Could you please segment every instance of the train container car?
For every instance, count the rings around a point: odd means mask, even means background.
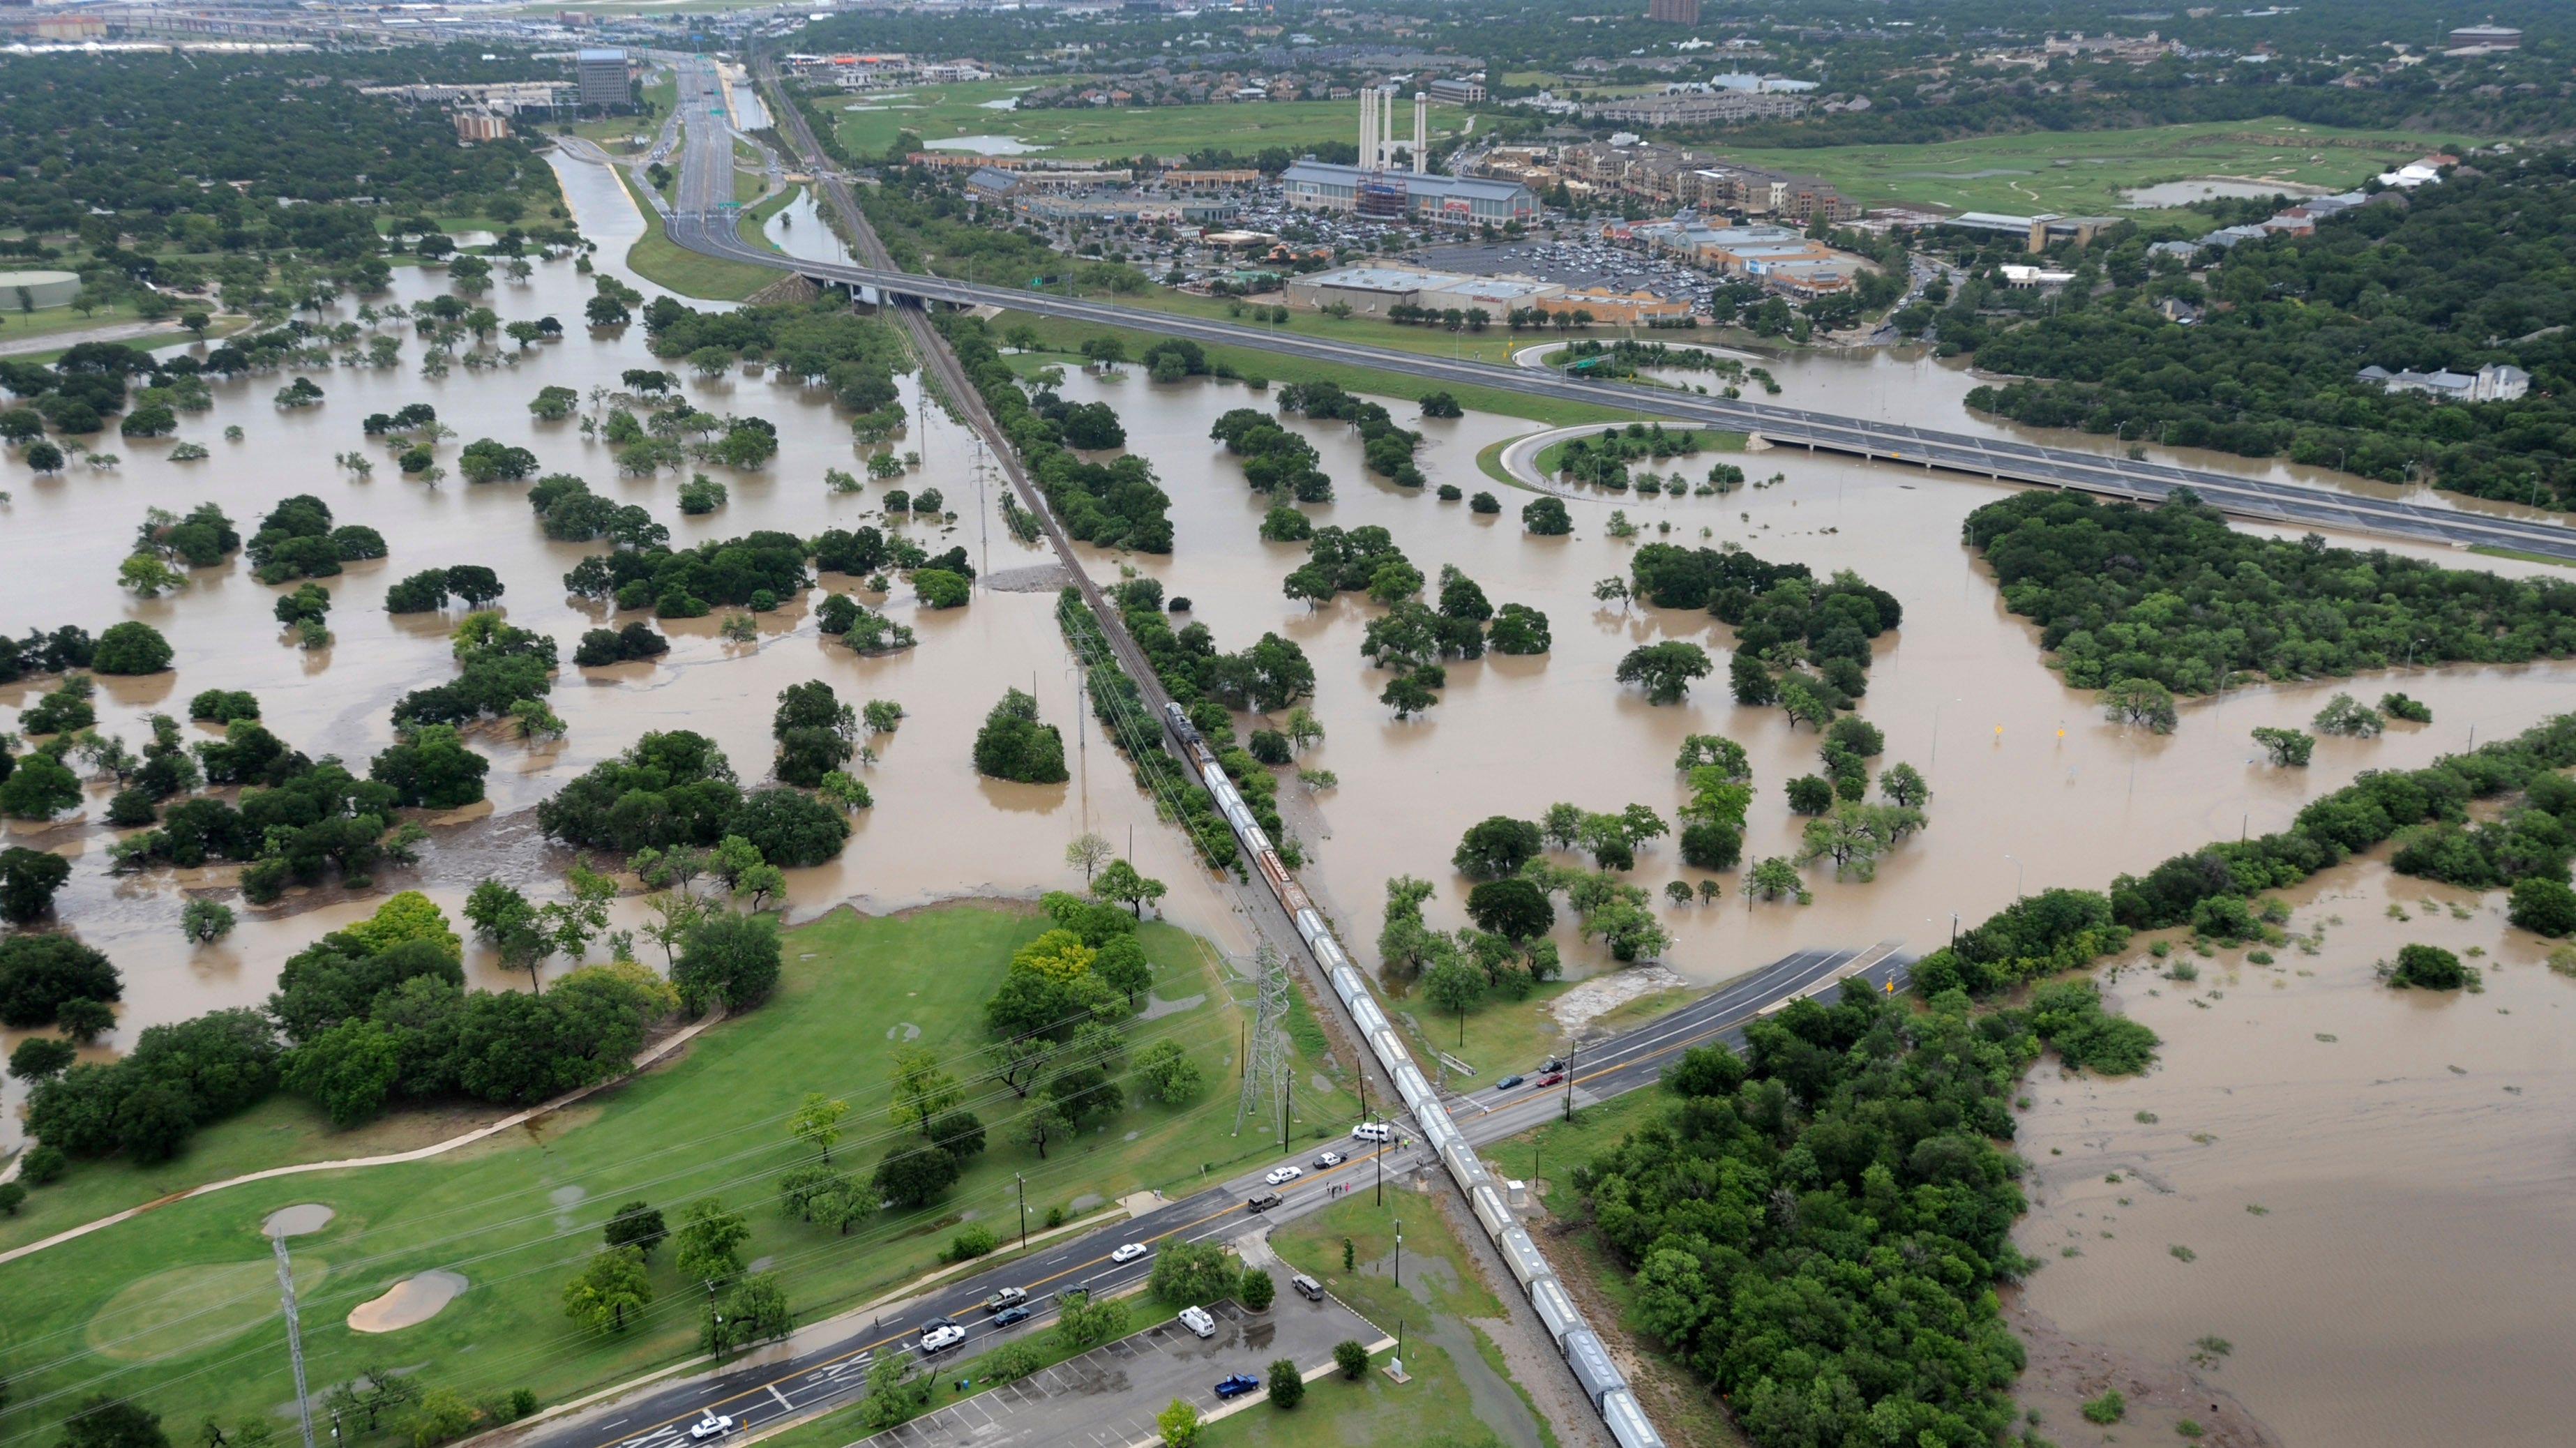
[[[1597,1411],[1609,1392],[1626,1390],[1627,1385],[1594,1332],[1587,1326],[1573,1328],[1565,1335],[1562,1345],[1569,1366]]]
[[[1567,1333],[1584,1325],[1582,1317],[1559,1279],[1548,1274],[1524,1283],[1524,1287],[1542,1323],[1561,1353]]]
[[[1665,1448],[1665,1442],[1639,1406],[1632,1391],[1623,1388],[1604,1395],[1598,1407],[1618,1448]]]

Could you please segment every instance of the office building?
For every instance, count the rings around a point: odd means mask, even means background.
[[[576,73],[579,89],[579,102],[583,107],[624,108],[632,104],[627,57],[622,49],[582,48],[577,54]]]

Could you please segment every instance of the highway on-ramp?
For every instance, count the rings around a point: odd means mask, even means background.
[[[2000,438],[1963,434],[1800,409],[1568,377],[1556,371],[1401,353],[1325,337],[1124,306],[1038,289],[1022,290],[861,265],[795,257],[741,238],[731,208],[732,136],[715,109],[721,106],[711,63],[700,60],[677,65],[687,140],[678,203],[665,222],[672,241],[703,254],[798,272],[820,283],[890,298],[996,307],[1357,366],[1392,369],[1433,382],[1501,389],[1584,402],[1728,430],[1756,432],[1775,444],[2153,503],[2182,487],[2234,516],[2264,522],[2455,546],[2481,546],[2576,560],[2576,532],[2553,520],[2487,514],[2436,502],[2381,497]],[[820,157],[806,159],[829,181]]]
[[[1318,1209],[1342,1195],[1440,1168],[1406,1121],[1398,1120],[1398,1141],[1381,1148],[1346,1138],[1305,1141],[1288,1161],[1306,1168],[1303,1176],[1279,1190],[1284,1201],[1261,1219],[1245,1209],[1274,1161],[1133,1218],[1042,1246],[1004,1265],[930,1290],[816,1347],[650,1388],[529,1433],[529,1448],[685,1448],[687,1428],[709,1413],[732,1417],[738,1434],[853,1401],[863,1394],[868,1370],[884,1354],[915,1352],[921,1323],[946,1315],[970,1330],[965,1342],[940,1356],[965,1357],[993,1345],[1000,1335],[1037,1332],[1053,1322],[1057,1294],[1080,1287],[1109,1294],[1136,1288],[1151,1274],[1153,1254],[1119,1265],[1109,1255],[1121,1244],[1225,1239]],[[1685,1007],[1581,1051],[1572,1065],[1572,1101],[1579,1106],[1654,1084],[1664,1066],[1693,1047],[1721,1041],[1740,1045],[1745,1025],[1803,995],[1829,995],[1847,977],[1879,990],[1903,983],[1903,961],[1886,943],[1869,951],[1808,949],[1743,976]],[[1453,1118],[1473,1143],[1489,1143],[1529,1130],[1565,1108],[1565,1085],[1540,1086],[1533,1079],[1508,1092],[1472,1085],[1449,1099]],[[1038,1313],[1013,1329],[994,1330],[978,1304],[1003,1286],[1023,1288]],[[1335,1167],[1315,1167],[1316,1156],[1329,1148],[1349,1158]]]

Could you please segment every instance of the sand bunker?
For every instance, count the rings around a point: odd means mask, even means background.
[[[359,1305],[348,1315],[348,1326],[354,1331],[365,1333],[388,1332],[415,1325],[436,1315],[469,1285],[465,1276],[436,1269],[404,1280],[382,1295]]]
[[[318,1231],[335,1217],[335,1209],[323,1204],[307,1203],[287,1207],[270,1214],[261,1224],[262,1233],[270,1237],[303,1235]]]

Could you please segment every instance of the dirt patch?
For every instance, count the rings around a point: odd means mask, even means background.
[[[1587,1023],[1627,1003],[1656,992],[1689,988],[1691,983],[1665,966],[1649,965],[1603,973],[1584,980],[1548,1003],[1547,1009],[1569,1035],[1579,1033]]]
[[[2039,1412],[2046,1435],[2070,1445],[2135,1435],[2146,1441],[2185,1441],[2175,1435],[2177,1423],[2188,1419],[2203,1431],[2197,1442],[2209,1448],[2280,1448],[2281,1441],[2225,1390],[2212,1386],[2199,1372],[2071,1338],[2028,1304],[2025,1294],[2009,1285],[1998,1292],[2004,1318],[2027,1348],[2028,1363],[2015,1392],[2023,1407]],[[2124,1396],[2126,1415],[2111,1428],[2096,1427],[2081,1417],[2081,1405],[2114,1388]]]

